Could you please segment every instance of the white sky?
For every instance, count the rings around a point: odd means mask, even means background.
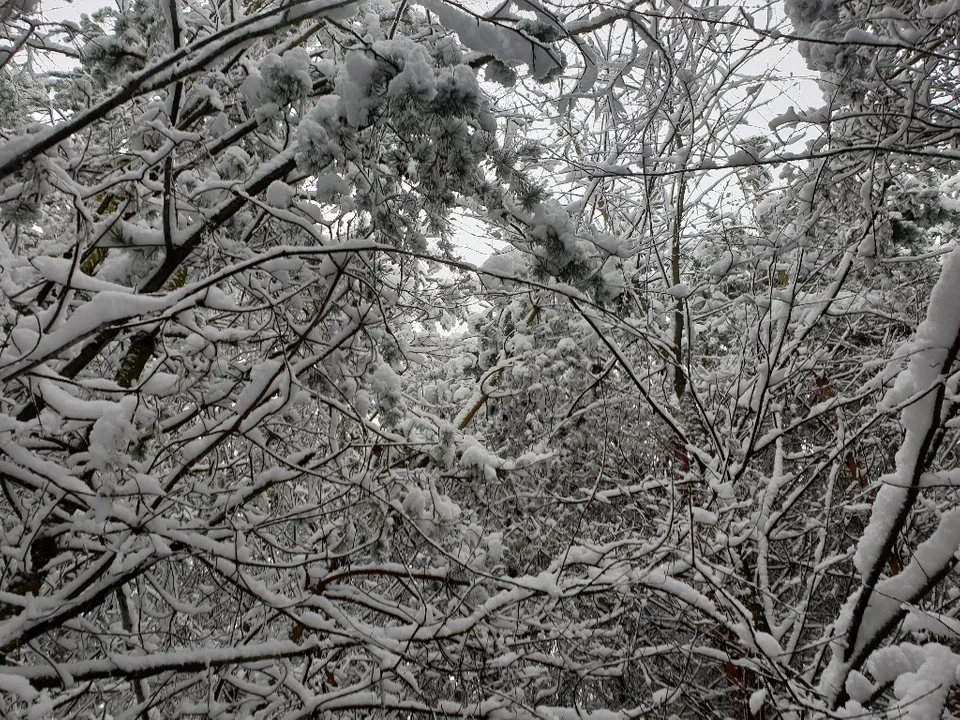
[[[63,0],[41,0],[41,8],[43,16],[50,21],[59,21],[66,20],[77,21],[82,13],[89,14],[105,6],[116,6],[112,3],[101,0],[74,0],[70,2]]]

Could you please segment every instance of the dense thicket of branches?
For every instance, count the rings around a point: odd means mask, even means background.
[[[662,718],[947,717],[960,705],[960,613],[957,419],[960,340],[960,77],[960,11],[955,3],[801,0],[735,9],[714,2],[584,3],[327,0],[126,1],[73,22],[51,22],[34,3],[11,0],[0,11],[0,716],[12,718],[297,718],[342,717]],[[797,48],[818,82],[823,103],[786,109],[778,95],[793,86],[770,69]],[[458,257],[465,219],[500,248],[478,270]]]

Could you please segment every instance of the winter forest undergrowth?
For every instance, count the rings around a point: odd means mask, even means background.
[[[848,718],[930,720],[960,717],[960,245],[960,1],[950,0],[800,0],[725,5],[716,0],[129,0],[69,21],[52,20],[35,0],[1,0],[0,43],[0,718],[42,720],[465,718],[552,720]],[[792,54],[817,85],[808,107],[782,101],[800,82],[781,68]],[[477,268],[462,257],[466,226],[497,249]]]

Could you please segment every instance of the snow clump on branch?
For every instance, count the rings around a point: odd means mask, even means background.
[[[260,64],[260,73],[261,77],[260,94],[263,101],[267,103],[274,103],[281,107],[294,104],[306,98],[312,89],[312,82],[309,69],[310,65],[307,53],[302,48],[294,48],[282,56],[272,53],[265,56]]]

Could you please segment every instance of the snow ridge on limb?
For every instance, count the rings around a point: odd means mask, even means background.
[[[930,452],[936,436],[941,429],[947,380],[960,352],[960,248],[955,248],[945,260],[939,280],[933,290],[926,318],[917,331],[916,337],[905,349],[911,356],[909,364],[900,374],[883,404],[890,408],[902,407],[901,421],[906,433],[896,456],[896,469],[881,478],[882,486],[874,503],[870,522],[859,542],[854,559],[855,566],[863,578],[862,587],[848,600],[837,626],[841,639],[834,647],[834,657],[821,682],[821,688],[832,707],[840,707],[847,699],[846,680],[851,671],[861,666],[906,613],[903,604],[920,602],[957,564],[957,552],[960,547],[960,512],[955,510],[942,516],[934,533],[917,548],[909,564],[901,573],[881,581],[881,577],[900,534],[918,499],[923,475],[933,459]]]
[[[418,4],[437,15],[443,25],[457,33],[463,45],[477,51],[491,54],[499,60],[508,63],[526,63],[537,80],[545,80],[550,74],[563,69],[564,63],[560,53],[518,29],[507,26],[493,20],[480,17],[457,5],[439,0],[418,0]]]

